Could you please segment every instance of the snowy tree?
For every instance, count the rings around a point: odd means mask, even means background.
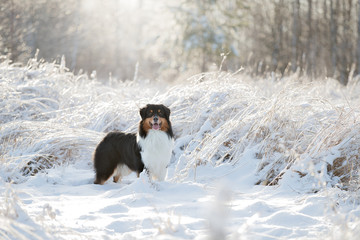
[[[181,53],[184,63],[183,67],[186,68],[191,64],[197,65],[202,72],[209,69],[209,64],[215,63],[221,61],[221,54],[226,54],[231,53],[231,56],[239,56],[235,46],[239,39],[238,35],[243,22],[242,14],[239,10],[244,8],[244,1],[235,0],[221,1],[214,0],[200,1],[201,0],[194,1],[184,0],[175,11],[177,22],[181,27],[181,33],[174,43],[181,46]]]
[[[25,42],[26,34],[29,29],[26,23],[27,19],[22,17],[25,13],[27,5],[27,3],[23,3],[23,1],[15,0],[6,0],[1,2],[0,11],[0,53],[3,55],[7,55],[11,60],[15,61],[19,60],[25,61],[29,56],[29,48]]]

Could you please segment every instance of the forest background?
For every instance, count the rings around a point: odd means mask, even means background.
[[[95,73],[102,79],[114,78],[122,80],[140,78],[172,81],[179,78],[196,73],[217,70],[236,71],[241,68],[253,75],[275,74],[280,77],[294,73],[307,76],[311,79],[326,77],[334,78],[346,85],[350,79],[360,73],[360,0],[274,0],[270,1],[256,0],[183,0],[179,1],[159,0],[109,0],[105,1],[89,0],[34,0],[30,1],[18,0],[1,0],[0,23],[0,54],[11,60],[25,65],[29,59],[37,54],[46,61],[60,62],[63,55],[66,60],[66,67],[76,74],[80,72]]]

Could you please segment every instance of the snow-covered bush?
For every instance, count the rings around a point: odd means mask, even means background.
[[[91,165],[91,153],[104,132],[119,130],[135,131],[139,118],[137,109],[148,102],[161,102],[171,107],[173,124],[176,140],[173,162],[176,166],[176,174],[178,178],[186,177],[200,165],[208,164],[218,166],[225,162],[235,165],[240,164],[245,154],[252,148],[252,156],[257,163],[258,177],[254,184],[272,185],[278,183],[284,173],[288,171],[297,173],[301,176],[319,174],[322,170],[326,177],[322,180],[348,188],[350,183],[358,183],[359,149],[359,109],[355,102],[359,100],[356,93],[359,88],[357,83],[349,84],[348,88],[341,86],[331,79],[311,83],[297,77],[282,79],[273,78],[253,80],[248,75],[217,72],[200,74],[168,88],[164,87],[159,83],[146,81],[122,82],[104,84],[85,75],[75,75],[64,68],[64,63],[59,64],[45,63],[32,58],[24,69],[4,61],[0,66],[1,88],[0,92],[1,152],[2,170],[8,180],[20,179],[22,175],[32,175],[42,170],[57,165],[76,161],[85,155]]]
[[[325,180],[335,184],[339,183],[344,186],[357,179],[357,173],[359,144],[357,140],[358,136],[358,120],[359,110],[356,104],[358,98],[354,92],[354,87],[358,89],[357,85],[350,89],[343,87],[332,79],[316,82],[306,82],[306,80],[297,78],[252,80],[246,75],[233,75],[225,73],[209,73],[195,76],[183,85],[177,86],[171,89],[165,94],[158,97],[159,100],[169,104],[174,113],[175,132],[177,136],[175,155],[179,176],[186,175],[200,165],[209,164],[216,166],[225,162],[229,162],[235,165],[240,164],[244,156],[250,148],[254,151],[253,156],[258,166],[258,181],[253,184],[276,185],[286,171],[295,172],[301,176],[319,174],[308,165],[308,160],[319,169],[325,163],[325,175],[329,177]],[[329,147],[336,147],[343,152],[334,157],[334,152]],[[294,163],[300,167],[291,168]]]

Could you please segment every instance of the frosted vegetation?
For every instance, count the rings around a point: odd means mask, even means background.
[[[46,239],[50,236],[57,239],[98,239],[107,235],[110,239],[120,237],[136,238],[157,237],[184,239],[211,237],[215,239],[225,238],[232,239],[246,238],[261,239],[310,237],[315,238],[336,239],[340,236],[355,239],[360,233],[359,181],[360,129],[359,118],[360,86],[356,78],[350,80],[346,87],[331,79],[320,79],[313,82],[295,75],[282,79],[273,78],[257,79],[240,72],[231,73],[218,71],[199,74],[181,82],[168,85],[159,82],[142,80],[118,82],[102,82],[86,75],[74,75],[65,68],[64,62],[58,65],[31,59],[26,67],[19,67],[4,60],[0,65],[0,239]],[[137,180],[133,175],[120,184],[108,183],[101,188],[92,184],[93,176],[91,158],[95,147],[107,131],[118,130],[132,132],[136,131],[139,118],[138,109],[148,103],[163,103],[171,109],[175,141],[175,146],[166,182],[149,184],[143,175]],[[79,199],[73,196],[79,195],[91,201],[98,195],[102,200],[94,205],[108,204],[108,212],[100,212],[93,219],[88,216],[77,220],[95,221],[105,214],[119,211],[118,207],[111,208],[110,202],[121,202],[122,209],[136,209],[135,201],[154,208],[142,217],[130,214],[126,215],[128,225],[112,223],[105,227],[114,231],[97,230],[96,226],[75,227],[76,218],[69,221],[62,219],[66,211],[55,199],[64,197],[75,206]],[[293,205],[293,199],[300,199],[321,205],[324,210],[316,216],[313,209],[297,210]],[[307,213],[311,218],[311,225],[291,231],[281,227],[282,221],[290,229],[295,222],[301,221]],[[203,217],[190,216],[191,208],[209,207]],[[280,195],[286,197],[288,192],[287,204],[281,206],[271,201]],[[140,192],[145,192],[151,201],[142,202]],[[148,233],[132,226],[148,225]],[[264,217],[264,211],[276,214]],[[150,224],[137,219],[150,219]],[[46,196],[54,196],[53,203]],[[251,216],[250,211],[259,212]],[[229,220],[223,222],[217,218]]]

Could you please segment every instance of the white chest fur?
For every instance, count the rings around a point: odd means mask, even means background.
[[[138,135],[137,137],[137,141],[141,148],[141,154],[142,160],[145,166],[148,170],[151,176],[154,180],[158,180],[162,181],[165,179],[167,171],[167,165],[169,164],[171,157],[173,148],[174,140],[168,136],[165,132],[157,130],[149,130],[146,138],[143,138]]]

